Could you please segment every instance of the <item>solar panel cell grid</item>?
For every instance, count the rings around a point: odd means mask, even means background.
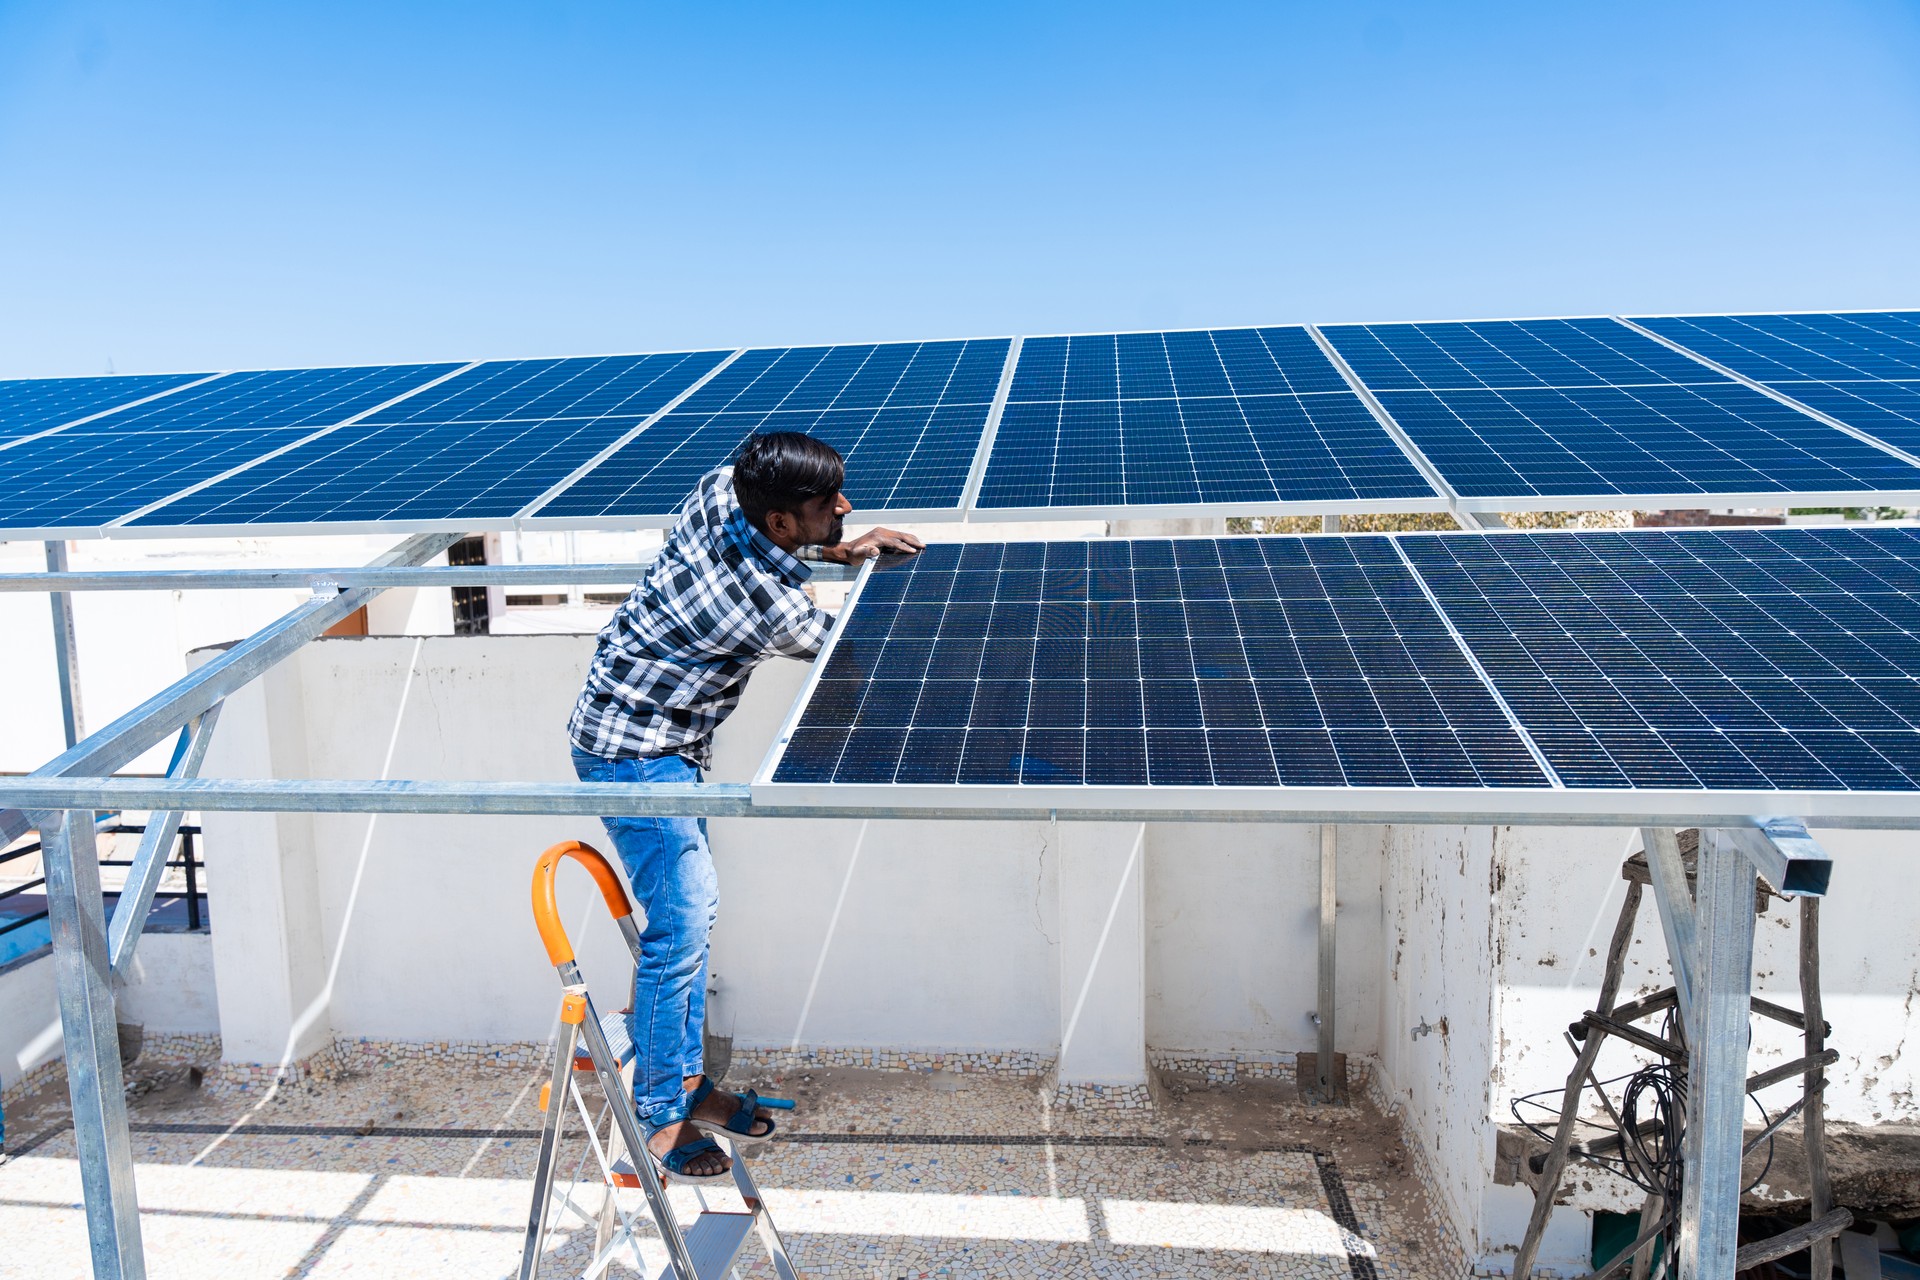
[[[1605,317],[1575,319],[1321,326],[1321,331],[1365,384],[1374,391],[1623,386],[1720,381],[1725,380],[1698,363]]]
[[[106,524],[300,439],[302,433],[333,424],[378,405],[457,366],[415,365],[236,373],[0,451],[0,491],[8,494],[1,523],[19,529],[85,528]]]
[[[332,425],[369,409],[458,367],[454,364],[406,365],[235,372],[186,391],[116,412],[69,430],[118,435],[165,431],[306,430]]]
[[[1521,722],[1568,786],[1737,789],[1910,790],[1920,784],[1920,541],[1906,530],[1836,532],[1567,534],[1516,538],[1403,538],[1402,545]]]
[[[981,508],[1117,508],[1432,497],[1432,489],[1302,328],[1276,328],[1040,338],[1025,341],[979,498]]]
[[[0,381],[0,444],[64,425],[205,376],[201,374],[166,374],[76,378],[58,378]]]
[[[340,430],[336,430],[136,520],[139,526],[316,525],[380,521],[497,520],[513,516],[666,404],[726,356],[722,351],[558,360],[507,361],[478,366]]]
[[[1861,380],[1920,381],[1920,312],[1780,314],[1656,317],[1637,317],[1634,322],[1749,378],[1768,384],[1803,381],[1842,382]]]
[[[1910,453],[1920,453],[1920,312],[1766,315],[1642,318],[1635,322],[1841,422]]]
[[[1720,494],[1857,494],[1920,490],[1920,468],[1818,421],[1612,320],[1586,320],[1329,327],[1322,331],[1451,486],[1464,497],[1489,499],[1647,497]]]
[[[1265,786],[1541,786],[1546,780],[1385,539],[1266,540],[1262,539],[942,546],[875,571],[864,584],[775,775],[775,781],[924,783],[964,785]]]
[[[856,507],[870,510],[943,509],[958,507],[1004,367],[1009,339],[746,351],[674,410],[539,511],[542,517],[668,516],[675,512],[700,476],[726,460],[752,434],[782,430],[805,431],[831,443],[847,458],[847,495]]]

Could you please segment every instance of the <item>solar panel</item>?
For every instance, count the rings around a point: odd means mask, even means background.
[[[207,383],[0,450],[0,526],[12,530],[82,529],[101,526],[301,438],[306,433],[372,408],[456,365],[410,365],[231,373]]]
[[[54,428],[206,376],[200,374],[160,374],[0,381],[0,443]]]
[[[347,525],[387,521],[501,520],[512,517],[680,394],[725,358],[727,352],[708,352],[486,363],[146,515],[135,526]]]
[[[1634,317],[1632,321],[1744,376],[1767,384],[1802,381],[1839,382],[1862,380],[1920,381],[1920,312],[1849,313]]]
[[[1920,541],[1911,530],[1833,530],[1579,533],[1479,537],[1405,536],[1401,544],[1508,704],[1568,787],[1908,791],[1920,784]]]
[[[1818,411],[1910,453],[1920,452],[1920,312],[1640,317],[1634,322]]]
[[[871,512],[946,512],[958,507],[1004,369],[1010,338],[963,341],[748,350],[682,403],[534,514],[551,523],[589,519],[665,519],[673,517],[701,475],[726,461],[750,434],[787,430],[811,433],[833,445],[847,458],[847,495],[857,508]]]
[[[874,568],[850,604],[771,776],[775,782],[984,786],[1395,787],[1545,787],[1547,780],[1386,537],[1317,539],[1249,538],[946,545]]]
[[[1808,416],[1612,320],[1574,320],[1326,327],[1324,334],[1456,492],[1469,499],[1596,501],[1637,498],[1656,506],[1706,496],[1920,494],[1920,468]]]
[[[1434,490],[1302,327],[1027,338],[975,506],[992,513],[1078,509],[1102,512],[1241,504],[1266,511],[1285,503],[1428,506],[1437,500]]]

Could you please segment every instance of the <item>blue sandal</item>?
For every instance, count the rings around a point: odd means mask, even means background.
[[[724,1124],[696,1118],[691,1122],[705,1133],[721,1135],[736,1146],[756,1146],[773,1139],[778,1126],[770,1117],[764,1118],[766,1130],[755,1132],[755,1125],[764,1119],[757,1114],[762,1109],[794,1110],[795,1101],[760,1097],[751,1088],[740,1093],[741,1105]],[[703,1079],[702,1084],[689,1095],[688,1114],[715,1090],[711,1079]]]
[[[671,1177],[687,1183],[711,1183],[731,1180],[732,1174],[731,1167],[715,1173],[697,1175],[686,1172],[687,1165],[710,1152],[727,1154],[712,1138],[703,1136],[670,1149],[664,1156],[656,1155],[649,1146],[645,1148],[645,1154],[652,1162],[657,1173],[664,1178]],[[649,1140],[662,1130],[681,1121],[685,1117],[679,1117],[656,1124],[643,1120],[641,1125],[645,1138]]]

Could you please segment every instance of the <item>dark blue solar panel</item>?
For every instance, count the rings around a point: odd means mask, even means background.
[[[1831,417],[1910,453],[1920,451],[1920,312],[1885,312],[1640,318],[1635,322]]]
[[[478,366],[348,427],[333,431],[134,521],[141,526],[358,523],[389,520],[501,519],[513,516],[680,394],[726,357],[725,351],[555,360],[508,361]]]
[[[1920,490],[1920,469],[1735,382],[1721,381],[1708,384],[1381,393],[1382,404],[1458,492],[1469,497],[1553,497],[1875,492]]]
[[[208,375],[176,374],[15,380],[0,382],[0,443],[54,428]]]
[[[267,453],[299,434],[247,428],[234,430],[152,431],[124,435],[67,431],[28,441],[0,452],[0,525],[7,530],[76,529],[102,525]]]
[[[875,568],[846,616],[773,779],[780,782],[992,785],[1538,787],[1547,781],[1385,537],[943,545]]]
[[[107,523],[303,438],[302,433],[334,424],[379,405],[458,366],[414,365],[231,373],[204,384],[0,450],[0,527],[19,529],[79,528]]]
[[[1920,540],[1911,531],[1834,529],[1403,537],[1401,544],[1508,704],[1568,786],[1789,790],[1913,790],[1920,781]]]
[[[1561,498],[1735,494],[1857,494],[1920,489],[1920,470],[1609,319],[1329,327],[1323,332],[1457,493],[1476,498]]]
[[[1911,454],[1920,454],[1920,382],[1854,381],[1826,383],[1779,383],[1776,387],[1797,401]]]
[[[1689,384],[1724,380],[1696,361],[1607,318],[1320,326],[1323,333],[1367,387],[1374,391],[1563,387],[1632,386],[1667,383]]]
[[[757,350],[745,352],[684,402],[536,513],[543,518],[665,516],[675,513],[701,474],[725,462],[751,434],[783,430],[807,431],[835,446],[847,460],[846,494],[856,507],[871,510],[948,509],[958,505],[1005,364],[1009,339]]]
[[[1637,317],[1634,322],[1742,375],[1767,384],[1807,381],[1828,382],[1866,380],[1920,381],[1920,312],[1851,313]]]
[[[1303,328],[1298,327],[1039,338],[1025,341],[977,504],[981,509],[1126,508],[1178,505],[1432,498],[1434,492]]]

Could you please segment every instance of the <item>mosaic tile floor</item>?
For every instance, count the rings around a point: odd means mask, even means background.
[[[803,1276],[871,1280],[905,1277],[1343,1277],[1418,1280],[1459,1274],[1389,1122],[1362,1103],[1346,1109],[1300,1106],[1290,1085],[1262,1080],[1225,1087],[1178,1075],[1156,1116],[1112,1121],[1047,1108],[1037,1082],[1016,1077],[830,1070],[754,1082],[802,1101],[792,1137],[772,1145],[752,1166]],[[209,1096],[179,1067],[146,1070],[131,1090],[134,1149],[150,1275],[159,1280],[211,1277],[443,1276],[490,1280],[517,1275],[535,1153],[540,1078],[498,1070],[412,1067],[362,1071],[345,1080],[298,1085],[268,1100]],[[79,1170],[58,1084],[8,1114],[15,1158],[0,1171],[0,1273],[51,1279],[87,1275]],[[592,1252],[594,1229],[560,1207],[542,1276],[574,1275]],[[655,1274],[665,1255],[651,1231],[616,1256],[608,1275]],[[740,1275],[771,1276],[757,1245],[748,1245]],[[597,1211],[598,1191],[582,1187],[576,1202]],[[621,1193],[625,1212],[641,1213],[639,1192]],[[739,1207],[731,1192],[709,1196],[716,1208]],[[679,1186],[672,1195],[691,1212],[694,1189]],[[571,1169],[582,1148],[569,1147],[562,1169]]]

